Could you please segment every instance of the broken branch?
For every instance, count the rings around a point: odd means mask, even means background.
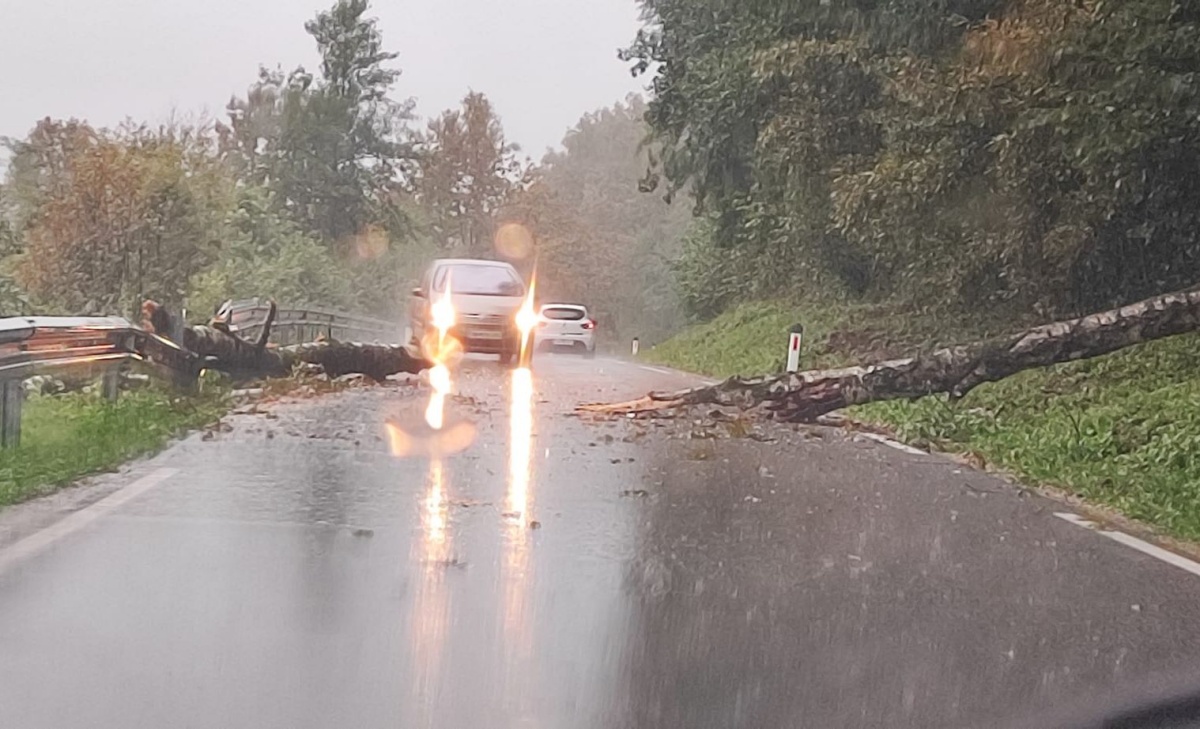
[[[332,377],[359,372],[380,382],[391,374],[406,373],[416,374],[432,366],[430,361],[404,346],[325,341],[302,344],[277,349],[266,346],[277,309],[272,302],[260,336],[253,342],[241,339],[220,322],[183,328],[181,346],[200,357],[206,368],[225,372],[239,378],[276,377],[289,375],[296,364],[303,363],[319,365]],[[166,327],[168,322],[161,319],[156,327]],[[155,310],[165,316],[165,309],[156,306]]]
[[[1036,327],[1014,334],[919,354],[912,357],[843,368],[749,378],[732,378],[718,384],[665,393],[651,393],[634,401],[581,405],[579,411],[609,414],[643,413],[690,405],[713,404],[748,408],[762,406],[777,419],[795,422],[812,422],[821,415],[850,406],[895,399],[915,399],[939,392],[958,399],[983,383],[996,381],[1025,370],[1105,355],[1135,345],[1200,329],[1200,290],[1161,295],[1125,307]]]

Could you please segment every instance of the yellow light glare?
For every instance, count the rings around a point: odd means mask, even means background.
[[[454,307],[452,302],[450,286],[448,282],[446,290],[442,296],[438,300],[434,302],[431,308],[431,312],[432,322],[435,328],[439,330],[443,337],[454,326],[456,317]]]
[[[523,336],[528,336],[529,332],[537,325],[539,318],[537,314],[530,308],[522,307],[517,316],[517,324]]]
[[[445,397],[450,393],[452,384],[450,370],[443,364],[438,364],[430,370],[429,376],[431,385],[434,390],[425,414],[426,423],[434,430],[440,430],[444,424]]]

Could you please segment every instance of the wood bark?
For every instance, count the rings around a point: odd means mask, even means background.
[[[714,404],[748,408],[762,406],[776,419],[795,422],[812,422],[821,415],[853,405],[896,399],[915,399],[939,392],[959,399],[981,384],[996,381],[1021,371],[1108,354],[1127,347],[1200,329],[1200,290],[1160,295],[1125,307],[1040,326],[1019,333],[918,354],[911,357],[844,368],[747,378],[732,378],[719,384],[666,393],[653,393],[634,401],[583,405],[580,411],[613,414],[642,413],[689,405]]]
[[[215,320],[208,325],[199,325],[183,328],[181,346],[199,357],[204,368],[222,371],[239,378],[276,377],[289,375],[296,364],[305,363],[321,366],[331,378],[358,372],[380,382],[391,374],[406,373],[416,374],[432,366],[432,362],[405,346],[365,344],[329,340],[277,348],[268,347],[268,342],[276,311],[275,305],[271,304],[267,319],[256,341],[240,339],[223,322]],[[161,319],[154,328],[164,328],[169,322]]]

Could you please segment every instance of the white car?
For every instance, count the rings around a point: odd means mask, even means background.
[[[585,306],[576,304],[552,303],[541,305],[539,315],[539,323],[536,336],[538,346],[543,349],[568,348],[581,352],[587,359],[595,356],[595,344],[596,322],[590,317]]]
[[[449,289],[454,312],[454,322],[449,334],[462,343],[465,352],[498,354],[502,362],[514,362],[521,347],[521,339],[516,322],[516,315],[524,301],[527,289],[519,273],[509,263],[487,260],[465,259],[442,259],[433,262],[427,269],[417,287],[412,290],[409,307],[411,345],[419,346],[433,328],[432,320],[433,303]]]

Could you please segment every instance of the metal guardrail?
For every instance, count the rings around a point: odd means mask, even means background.
[[[362,316],[327,310],[309,309],[289,309],[279,308],[272,329],[272,341],[281,345],[286,345],[312,341],[323,334],[328,339],[347,340],[368,340],[397,345],[401,338],[401,327],[394,322]],[[269,307],[267,302],[257,299],[233,302],[231,308],[230,329],[244,339],[256,339],[261,332]]]
[[[111,400],[117,398],[120,370],[132,363],[142,363],[178,383],[193,382],[199,369],[197,357],[171,341],[135,326],[125,319],[114,317],[23,317],[0,319],[0,447],[14,447],[19,444],[21,411],[24,398],[23,381],[34,375],[56,372],[79,372],[102,375],[102,393]]]
[[[180,386],[193,387],[204,362],[172,340],[153,334],[120,317],[19,317],[0,319],[0,448],[19,446],[22,403],[24,399],[23,381],[33,375],[72,372],[101,376],[103,395],[112,400],[118,396],[121,371],[136,363]],[[369,339],[382,342],[398,342],[401,330],[391,322],[337,312],[306,309],[278,309],[271,340],[282,345],[312,341],[321,335],[334,339]],[[244,339],[256,339],[260,334],[270,307],[258,299],[232,303],[229,329]]]

